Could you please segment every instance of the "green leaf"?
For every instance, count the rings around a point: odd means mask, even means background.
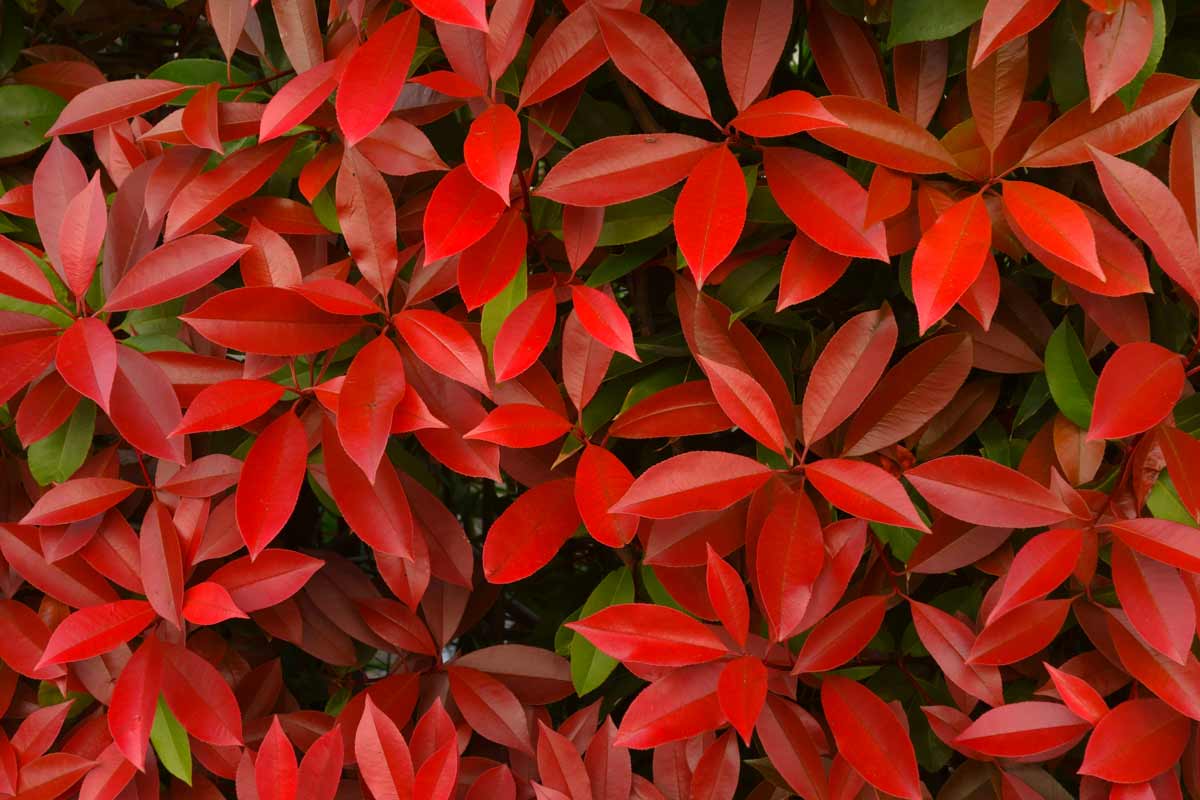
[[[82,465],[89,452],[95,428],[96,406],[91,400],[83,399],[69,418],[61,426],[48,436],[30,445],[27,452],[29,469],[35,480],[43,486],[68,480]]]
[[[572,638],[569,648],[572,681],[578,696],[582,697],[600,686],[616,668],[618,661],[601,652],[583,637],[577,635]],[[585,618],[609,606],[633,602],[634,596],[634,584],[632,571],[625,566],[614,571],[605,577],[586,600],[580,612],[580,618]]]
[[[18,59],[25,40],[25,25],[20,7],[16,2],[4,3],[3,15],[0,19],[0,76],[7,74],[15,64]]]
[[[248,83],[254,80],[253,76],[239,68],[228,65],[224,60],[185,58],[168,62],[155,69],[148,77],[175,81],[179,83],[200,86],[215,82],[223,86]],[[184,106],[196,92],[190,89],[170,101],[169,105]],[[265,93],[260,90],[250,90],[239,98],[246,101],[260,100],[265,98]],[[219,99],[223,102],[233,101],[243,90],[219,91]]]
[[[31,152],[46,143],[45,134],[66,104],[62,98],[47,90],[29,85],[0,85],[0,158],[5,159]]]
[[[187,733],[160,696],[150,735],[150,739],[160,763],[168,772],[190,786],[192,782],[192,761]]]
[[[340,224],[337,217],[336,206],[328,188],[323,188],[314,198],[312,204],[313,211],[319,222],[329,231],[336,234],[341,234]]]
[[[1147,497],[1147,505],[1153,517],[1169,520],[1190,526],[1196,526],[1196,521],[1187,510],[1177,492],[1169,476],[1163,472]]]
[[[892,20],[888,41],[888,47],[918,41],[928,41],[947,38],[960,32],[981,19],[987,0],[894,0],[892,8]]]
[[[586,280],[586,285],[595,288],[603,286],[627,274],[648,261],[660,250],[659,243],[643,241],[627,247],[621,252],[608,255],[593,271]]]
[[[1081,42],[1083,27],[1086,23],[1086,6],[1080,3],[1063,3],[1057,11],[1051,33],[1051,43],[1049,71],[1052,93],[1060,111],[1065,111],[1085,100],[1089,96]]]
[[[894,526],[873,522],[868,525],[880,541],[888,545],[895,557],[903,563],[907,563],[923,534],[918,530],[900,526]]]
[[[769,186],[759,186],[749,200],[747,208],[747,221],[766,224],[790,224],[790,220],[782,211],[775,200]]]
[[[1078,337],[1068,320],[1063,320],[1048,342],[1045,355],[1045,371],[1050,393],[1059,409],[1064,415],[1082,429],[1086,430],[1090,427],[1097,376],[1091,367]]]
[[[761,257],[742,265],[734,271],[721,283],[717,293],[718,298],[733,311],[735,320],[761,305],[779,284],[782,266],[784,259],[784,255],[769,255]]]
[[[524,261],[513,279],[502,291],[484,305],[481,320],[481,337],[490,357],[498,330],[510,314],[527,296],[528,273]]]
[[[1013,427],[1019,427],[1033,417],[1045,404],[1050,398],[1048,382],[1044,373],[1040,373],[1035,375],[1018,408]]]
[[[1117,95],[1128,110],[1132,108],[1143,86],[1148,79],[1156,70],[1163,54],[1166,36],[1166,14],[1161,0],[1150,0],[1153,16],[1154,28],[1151,49],[1146,61],[1132,80],[1118,91]]]
[[[663,195],[653,195],[640,199],[607,207],[603,224],[597,246],[610,246],[627,244],[647,239],[663,231],[671,224],[673,213],[673,203]]]

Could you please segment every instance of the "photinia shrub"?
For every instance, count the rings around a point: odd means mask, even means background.
[[[1190,380],[1200,369],[1200,120],[1194,111],[1200,6],[1179,0],[486,0],[13,0],[0,20],[0,797],[21,800],[775,800],[1200,798],[1200,400]]]

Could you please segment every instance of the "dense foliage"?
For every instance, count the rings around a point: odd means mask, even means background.
[[[0,25],[0,798],[110,800],[779,800],[1200,797],[1200,531],[1200,402],[1189,377],[1200,370],[1200,120],[1191,108],[1200,75],[1200,7],[1175,0],[391,0],[9,0]]]

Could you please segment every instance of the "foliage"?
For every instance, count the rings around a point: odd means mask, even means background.
[[[1194,653],[1200,598],[1200,411],[1191,381],[1200,357],[1200,121],[1195,112],[1198,7],[1168,0],[618,0],[271,0],[28,0],[4,4],[0,46],[0,444],[0,799],[347,800],[689,800],[1200,797],[1200,663]]]

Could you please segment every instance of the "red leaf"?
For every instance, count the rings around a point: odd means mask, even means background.
[[[420,18],[414,9],[394,16],[372,34],[351,56],[339,81],[336,102],[337,121],[345,136],[347,146],[352,146],[374,131],[393,109],[401,93],[417,46]]]
[[[731,121],[730,125],[749,135],[757,137],[780,137],[820,128],[841,127],[845,124],[828,111],[818,99],[809,93],[801,90],[788,90],[761,100],[746,108]]]
[[[1088,16],[1083,48],[1092,112],[1121,88],[1132,81],[1149,57],[1154,36],[1154,15],[1149,0],[1123,0],[1112,13],[1092,10]]]
[[[166,506],[155,500],[146,511],[139,537],[141,575],[147,599],[159,616],[174,624],[176,628],[183,630],[182,610],[184,587],[183,560],[178,531]]]
[[[214,220],[234,204],[251,196],[277,171],[290,152],[294,143],[289,139],[249,147],[235,152],[226,158],[214,169],[196,176],[182,188],[171,203],[164,231],[164,239],[168,241],[193,232]]]
[[[57,301],[52,288],[46,277],[36,265],[27,251],[7,238],[0,235],[0,293],[17,299],[40,304],[51,304]]]
[[[169,80],[145,79],[131,79],[105,83],[86,89],[71,100],[47,133],[47,137],[55,137],[94,130],[152,110],[171,100],[190,87]]]
[[[42,756],[21,767],[16,797],[22,800],[53,800],[63,795],[94,767],[95,762],[72,753],[58,752]]]
[[[1003,198],[1005,215],[1016,231],[1053,255],[1100,278],[1104,275],[1096,251],[1095,239],[1091,226],[1079,205],[1063,195],[1034,183],[1007,181],[1003,185]]]
[[[473,310],[480,307],[500,293],[513,279],[524,262],[528,238],[528,231],[521,210],[510,208],[487,234],[460,254],[457,271],[459,291],[468,310]]]
[[[465,434],[463,438],[489,441],[504,447],[518,448],[537,447],[557,440],[571,429],[571,423],[554,412],[539,405],[520,403],[513,403],[497,407],[477,426]]]
[[[394,344],[384,336],[379,336],[358,351],[351,363],[339,396],[337,427],[339,438],[349,456],[373,485],[389,437],[393,414],[407,388],[403,361]]]
[[[107,326],[97,318],[82,318],[73,323],[59,340],[55,358],[55,366],[65,382],[81,394],[93,400],[105,411],[109,408],[112,391],[117,369],[117,344]]]
[[[413,5],[424,15],[441,22],[487,32],[488,25],[484,0],[420,0]]]
[[[260,552],[256,558],[243,557],[222,566],[211,575],[209,580],[225,588],[239,608],[247,612],[253,612],[276,605],[298,592],[307,582],[312,575],[324,565],[323,561],[289,550],[267,549]]]
[[[827,112],[842,122],[843,126],[824,126],[809,131],[812,137],[829,146],[855,157],[867,158],[876,163],[899,171],[917,174],[932,174],[958,170],[957,164],[948,150],[929,132],[907,117],[876,101],[857,96],[844,94],[821,97],[821,104]]]
[[[194,311],[179,317],[207,339],[223,346],[247,352],[265,355],[297,355],[322,351],[336,347],[356,334],[362,327],[360,320],[323,311],[296,292],[278,287],[255,287],[229,290],[211,298]]]
[[[112,478],[92,477],[73,479],[53,487],[39,499],[20,521],[24,525],[60,525],[79,521],[98,515],[118,504],[135,491],[137,487],[126,481]]]
[[[1147,342],[1133,342],[1119,348],[1105,364],[1097,384],[1095,403],[1088,440],[1124,438],[1148,430],[1166,417],[1179,399],[1186,380],[1182,357],[1160,346]]]
[[[464,718],[474,731],[484,738],[531,756],[533,752],[525,712],[520,702],[501,682],[480,671],[460,666],[449,666],[447,670],[451,694]]]
[[[617,69],[663,106],[688,116],[711,120],[712,116],[706,93],[697,73],[678,46],[654,20],[636,11],[627,11],[596,3],[593,7],[604,44]]]
[[[259,143],[267,142],[284,134],[303,122],[321,106],[338,85],[342,72],[346,65],[346,59],[339,58],[324,62],[301,72],[281,87],[271,98],[263,112],[259,130]]]
[[[850,456],[866,455],[893,444],[916,431],[948,405],[964,382],[971,368],[973,351],[971,339],[965,335],[952,334],[932,338],[917,346],[882,378],[851,420],[843,438],[843,455]]]
[[[976,637],[964,623],[947,613],[932,606],[910,600],[914,626],[920,640],[950,682],[964,692],[993,706],[1002,705],[1004,701],[1000,676],[996,667],[968,664],[967,659]]]
[[[1107,524],[1111,531],[1130,548],[1151,558],[1193,573],[1200,573],[1200,542],[1195,538],[1194,527],[1163,519],[1131,519],[1113,521]]]
[[[0,600],[0,654],[0,658],[8,668],[21,675],[39,680],[61,677],[65,673],[61,667],[39,666],[39,662],[44,659],[51,633],[46,624],[32,609],[14,600]]]
[[[878,632],[887,609],[888,600],[887,596],[873,595],[852,601],[818,622],[805,640],[792,670],[792,674],[825,672],[838,668],[857,656]]]
[[[991,168],[990,172],[995,172],[996,152],[1010,130],[1021,108],[1029,72],[1029,41],[1022,37],[1005,44],[967,70],[967,89],[970,106],[979,138],[987,149]],[[972,47],[976,44],[972,36]]]
[[[806,33],[821,78],[833,94],[858,96],[883,104],[887,104],[887,91],[880,68],[878,48],[875,39],[863,23],[834,9],[824,0],[815,0],[807,4],[809,15]]]
[[[401,603],[383,598],[369,598],[358,601],[357,606],[364,620],[373,631],[398,649],[425,655],[436,656],[438,651],[424,623],[411,611]]]
[[[717,695],[717,687],[722,664],[703,664],[674,670],[641,691],[628,707],[622,719],[614,745],[634,749],[647,749],[714,730],[724,724],[725,716]]]
[[[843,459],[822,459],[805,466],[805,475],[817,490],[833,505],[851,515],[872,521],[916,529],[928,533],[929,529],[921,518],[899,481],[885,470],[868,462]]]
[[[1107,622],[1107,627],[1121,664],[1132,677],[1144,685],[1153,693],[1181,713],[1194,719],[1200,718],[1200,664],[1194,656],[1188,655],[1186,663],[1182,666],[1151,650],[1133,630],[1130,622],[1122,611],[1111,610]]]
[[[385,298],[389,295],[399,267],[394,204],[391,191],[383,178],[364,154],[349,148],[343,156],[336,183],[337,216],[350,253],[359,271],[371,286]]]
[[[113,603],[85,608],[75,612],[58,624],[45,646],[40,661],[40,665],[60,664],[83,660],[106,653],[135,637],[156,618],[156,614],[147,602],[140,600],[123,600]]]
[[[917,307],[920,331],[922,335],[955,305],[978,279],[991,251],[992,225],[982,194],[974,194],[945,210],[922,236],[913,258],[912,267],[913,298]]]
[[[803,619],[812,594],[812,589],[825,560],[825,545],[819,520],[811,502],[803,491],[786,490],[776,495],[773,506],[763,522],[755,552],[773,555],[756,559],[756,587],[762,609],[770,625],[771,638],[778,642],[790,637]]]
[[[543,102],[581,82],[608,60],[608,54],[600,34],[594,11],[590,4],[582,4],[553,29],[532,58],[521,88],[519,107],[523,108]]]
[[[507,105],[497,103],[490,106],[472,122],[463,147],[464,161],[471,174],[478,182],[494,191],[505,204],[509,204],[510,187],[521,139],[521,125],[516,113]]]
[[[768,757],[790,787],[803,797],[818,798],[830,796],[829,780],[819,751],[827,751],[827,744],[814,742],[812,731],[821,729],[818,722],[806,711],[795,703],[770,693],[756,725],[756,731]]]
[[[793,148],[766,148],[764,152],[764,165],[769,185],[776,200],[786,215],[809,237],[831,251],[851,257],[888,260],[883,223],[865,226],[867,195],[865,190],[841,168],[817,155]]]
[[[768,672],[761,659],[755,656],[744,656],[726,663],[718,682],[718,696],[722,710],[733,727],[748,745],[766,698],[768,685]]]
[[[770,478],[771,470],[758,462],[736,454],[713,451],[694,451],[675,456],[655,465],[639,476],[618,503],[609,510],[614,513],[630,514],[657,519],[676,517],[688,513],[723,509],[747,496]]]
[[[735,0],[726,5],[721,38],[721,62],[727,88],[736,108],[741,111],[747,108],[767,87],[785,48],[792,21],[793,7],[792,0]]]
[[[497,518],[489,530],[482,554],[484,572],[489,582],[499,584],[515,582],[532,574],[551,560],[565,541],[572,536],[581,523],[574,499],[574,480],[560,479],[539,484],[523,494]]]
[[[299,765],[297,785],[305,787],[306,797],[312,800],[334,800],[340,783],[345,751],[341,727],[335,723],[333,728],[319,738],[307,750]]]
[[[745,179],[737,160],[725,145],[708,152],[692,170],[675,205],[673,221],[679,248],[698,286],[730,255],[745,226],[747,200]]]
[[[571,287],[573,307],[581,323],[591,336],[610,349],[624,354],[637,361],[641,360],[635,349],[632,331],[627,317],[610,294],[582,285],[578,284]]]
[[[1009,758],[1021,758],[1056,749],[1078,741],[1090,730],[1090,725],[1061,704],[1036,701],[1027,701],[1005,705],[989,710],[964,730],[954,742],[990,756]]]
[[[698,380],[667,387],[639,401],[619,415],[609,428],[609,435],[613,437],[638,439],[698,435],[726,430],[734,425],[720,408],[707,380]]]
[[[239,705],[232,691],[219,671],[204,658],[180,645],[166,645],[163,656],[162,689],[163,699],[190,735],[209,744],[221,746],[237,746],[242,744],[242,725]]]
[[[107,298],[104,309],[108,311],[118,311],[149,307],[189,294],[212,283],[251,248],[220,237],[204,234],[197,234],[170,241],[155,249],[139,260],[123,275]]]
[[[376,551],[408,559],[414,558],[416,533],[412,512],[403,485],[389,459],[381,458],[373,484],[359,466],[350,458],[331,424],[327,420],[323,426],[322,441],[330,492],[351,529],[365,542]]]
[[[295,800],[298,792],[298,767],[294,750],[276,715],[272,719],[272,723],[259,749],[255,759],[255,784],[258,794],[259,800]],[[306,785],[306,797],[309,790]]]
[[[262,416],[281,398],[284,392],[284,386],[265,380],[233,379],[216,383],[201,390],[191,402],[180,424],[173,435],[232,429],[239,427]]]
[[[739,647],[744,647],[747,641],[749,625],[749,606],[747,594],[741,576],[706,543],[707,560],[706,569],[706,589],[710,602],[723,626]]]
[[[116,745],[125,757],[140,770],[144,769],[147,748],[161,688],[162,646],[156,637],[149,635],[128,661],[115,682],[107,716],[108,728]]]
[[[911,800],[921,800],[921,792],[915,756],[907,732],[890,709],[866,687],[842,677],[828,675],[821,685],[821,702],[839,752],[867,782],[881,791]]]
[[[857,315],[842,326],[829,341],[814,365],[807,383],[802,405],[802,422],[804,441],[810,445],[824,438],[855,411],[879,379],[894,349],[898,334],[896,323],[890,308],[885,305],[878,311],[868,311]]]
[[[1098,723],[1089,740],[1079,772],[1084,775],[1091,775],[1113,783],[1129,784],[1147,781],[1170,769],[1182,755],[1190,734],[1191,722],[1161,701],[1154,699],[1134,699],[1120,704],[1106,714]]]
[[[493,346],[493,357],[496,381],[503,382],[517,377],[533,366],[547,345],[554,330],[556,303],[553,289],[547,289],[533,294],[520,303],[504,321],[500,328]]]
[[[405,176],[427,171],[440,171],[448,169],[425,134],[413,124],[398,117],[390,117],[369,135],[358,143],[355,149],[364,156],[381,172],[388,175]]]
[[[378,800],[411,800],[414,780],[413,764],[408,746],[395,723],[384,714],[368,696],[365,701],[365,707],[355,735],[354,750],[360,774],[371,793]]]
[[[195,146],[222,154],[223,150],[219,129],[218,110],[220,84],[212,82],[197,89],[184,108],[181,117],[181,127],[188,141]]]
[[[214,625],[229,619],[240,618],[248,618],[247,614],[236,606],[229,593],[223,586],[211,581],[204,581],[189,587],[184,596],[182,611],[184,619],[196,625]]]
[[[1190,595],[1176,569],[1140,555],[1119,542],[1114,544],[1112,555],[1112,576],[1117,595],[1133,626],[1151,647],[1181,665],[1186,664],[1196,625],[1196,611]]]
[[[1049,674],[1059,696],[1071,711],[1094,726],[1109,710],[1099,692],[1084,679],[1044,663],[1043,665]]]
[[[967,522],[1000,527],[1033,527],[1058,523],[1070,517],[1071,513],[1056,495],[1026,475],[978,456],[946,456],[907,470],[904,476],[931,503],[944,512]]]
[[[1157,178],[1147,171],[1127,161],[1090,149],[1104,193],[1118,216],[1136,236],[1146,243],[1165,272],[1194,298],[1200,297],[1200,251],[1179,202]]]
[[[609,606],[587,617],[565,626],[581,635],[603,652],[621,661],[676,667],[707,662],[725,655],[727,650],[716,635],[702,624],[682,612],[668,607],[649,604],[632,603]]]
[[[426,310],[406,310],[394,316],[392,320],[400,336],[419,358],[433,369],[450,378],[478,390],[486,395],[490,393],[483,357],[477,342],[460,323],[439,312]]]
[[[1127,110],[1120,97],[1111,97],[1094,112],[1085,103],[1080,103],[1057,119],[1036,137],[1020,161],[1022,166],[1044,168],[1084,163],[1091,158],[1087,148],[1091,147],[1103,153],[1115,155],[1129,151],[1149,141],[1171,125],[1187,108],[1200,85],[1197,81],[1157,72],[1148,79],[1132,108]]]
[[[611,136],[577,147],[553,167],[534,194],[560,203],[586,207],[609,206],[654,194],[683,180],[714,144],[702,139],[676,133],[659,133],[652,135]]]
[[[1076,565],[1083,548],[1084,534],[1080,529],[1064,528],[1045,532],[1030,539],[1020,550],[1010,564],[1001,591],[987,618],[989,623],[1023,604],[1046,596],[1070,576]]]
[[[591,783],[583,761],[575,745],[563,734],[552,730],[544,723],[539,720],[538,725],[537,760],[539,777],[548,788],[556,790],[566,797],[591,797]]]
[[[302,425],[293,412],[288,411],[271,423],[257,438],[247,454],[240,483],[236,495],[236,518],[239,531],[252,557],[256,558],[282,529],[294,510],[304,478],[308,448],[307,436]]]
[[[968,661],[973,664],[998,666],[1012,664],[1038,653],[1051,643],[1060,630],[1070,609],[1071,600],[1037,600],[1023,605],[1001,616],[992,618],[979,634],[968,656]]]
[[[464,165],[448,172],[434,189],[425,211],[423,226],[426,263],[457,254],[479,241],[495,227],[505,209],[505,204],[496,193],[476,180]]]
[[[913,181],[911,176],[897,173],[885,167],[878,166],[872,171],[868,191],[868,199],[866,221],[868,225],[894,218],[912,206],[913,193],[912,188]]]
[[[603,447],[588,445],[581,456],[576,471],[574,492],[576,505],[581,518],[589,533],[598,541],[610,547],[622,547],[632,541],[637,531],[638,519],[633,516],[609,513],[609,509],[626,493],[634,481],[633,475],[617,457]]]
[[[924,127],[928,126],[941,103],[947,76],[949,48],[945,39],[902,44],[892,50],[892,60],[897,106],[900,112]]]
[[[1176,125],[1170,148],[1169,183],[1171,192],[1179,201],[1193,232],[1200,230],[1197,223],[1197,213],[1200,209],[1200,175],[1197,171],[1197,163],[1200,159],[1200,117],[1188,106]],[[0,261],[0,273],[4,268],[3,262]]]
[[[1058,4],[1058,0],[989,0],[982,18],[978,42],[972,66],[977,66],[1001,46],[1031,31],[1043,22],[1054,10]]]
[[[60,265],[68,287],[76,297],[83,297],[91,284],[107,225],[107,209],[103,190],[99,182],[100,175],[96,173],[86,187],[71,199],[64,209],[61,229],[58,240]]]

